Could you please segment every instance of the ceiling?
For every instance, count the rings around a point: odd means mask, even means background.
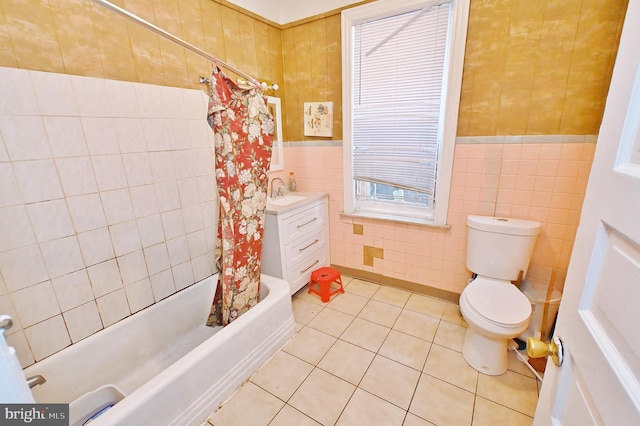
[[[358,3],[362,0],[227,0],[230,2],[259,15],[269,20],[282,25],[332,10],[351,4]]]

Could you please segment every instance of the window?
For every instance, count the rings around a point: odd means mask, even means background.
[[[343,74],[343,112],[345,171],[345,213],[361,216],[385,218],[418,223],[445,225],[446,221],[456,130],[468,12],[468,0],[420,0],[397,2],[392,0],[372,3],[342,11]]]

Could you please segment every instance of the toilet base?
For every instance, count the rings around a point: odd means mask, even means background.
[[[463,356],[466,362],[474,369],[484,374],[491,375],[501,375],[508,369],[508,343],[509,339],[499,338],[498,339],[485,336],[477,332],[469,326],[464,340],[463,349]]]

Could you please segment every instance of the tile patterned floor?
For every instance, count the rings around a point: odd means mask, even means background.
[[[346,292],[335,296],[326,305],[303,289],[293,297],[293,309],[296,322],[296,335],[244,385],[210,417],[203,426],[266,425],[274,426],[335,425],[373,426],[472,425],[531,425],[538,396],[538,386],[534,376],[511,352],[509,370],[502,376],[488,376],[477,372],[467,365],[461,353],[466,326],[456,305],[441,300],[342,276]]]

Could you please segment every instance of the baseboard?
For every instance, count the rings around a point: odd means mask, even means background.
[[[458,303],[460,294],[453,292],[436,288],[429,286],[420,284],[413,282],[390,277],[379,274],[333,264],[331,266],[345,275],[364,280],[369,281],[425,295],[442,299],[451,302]]]

